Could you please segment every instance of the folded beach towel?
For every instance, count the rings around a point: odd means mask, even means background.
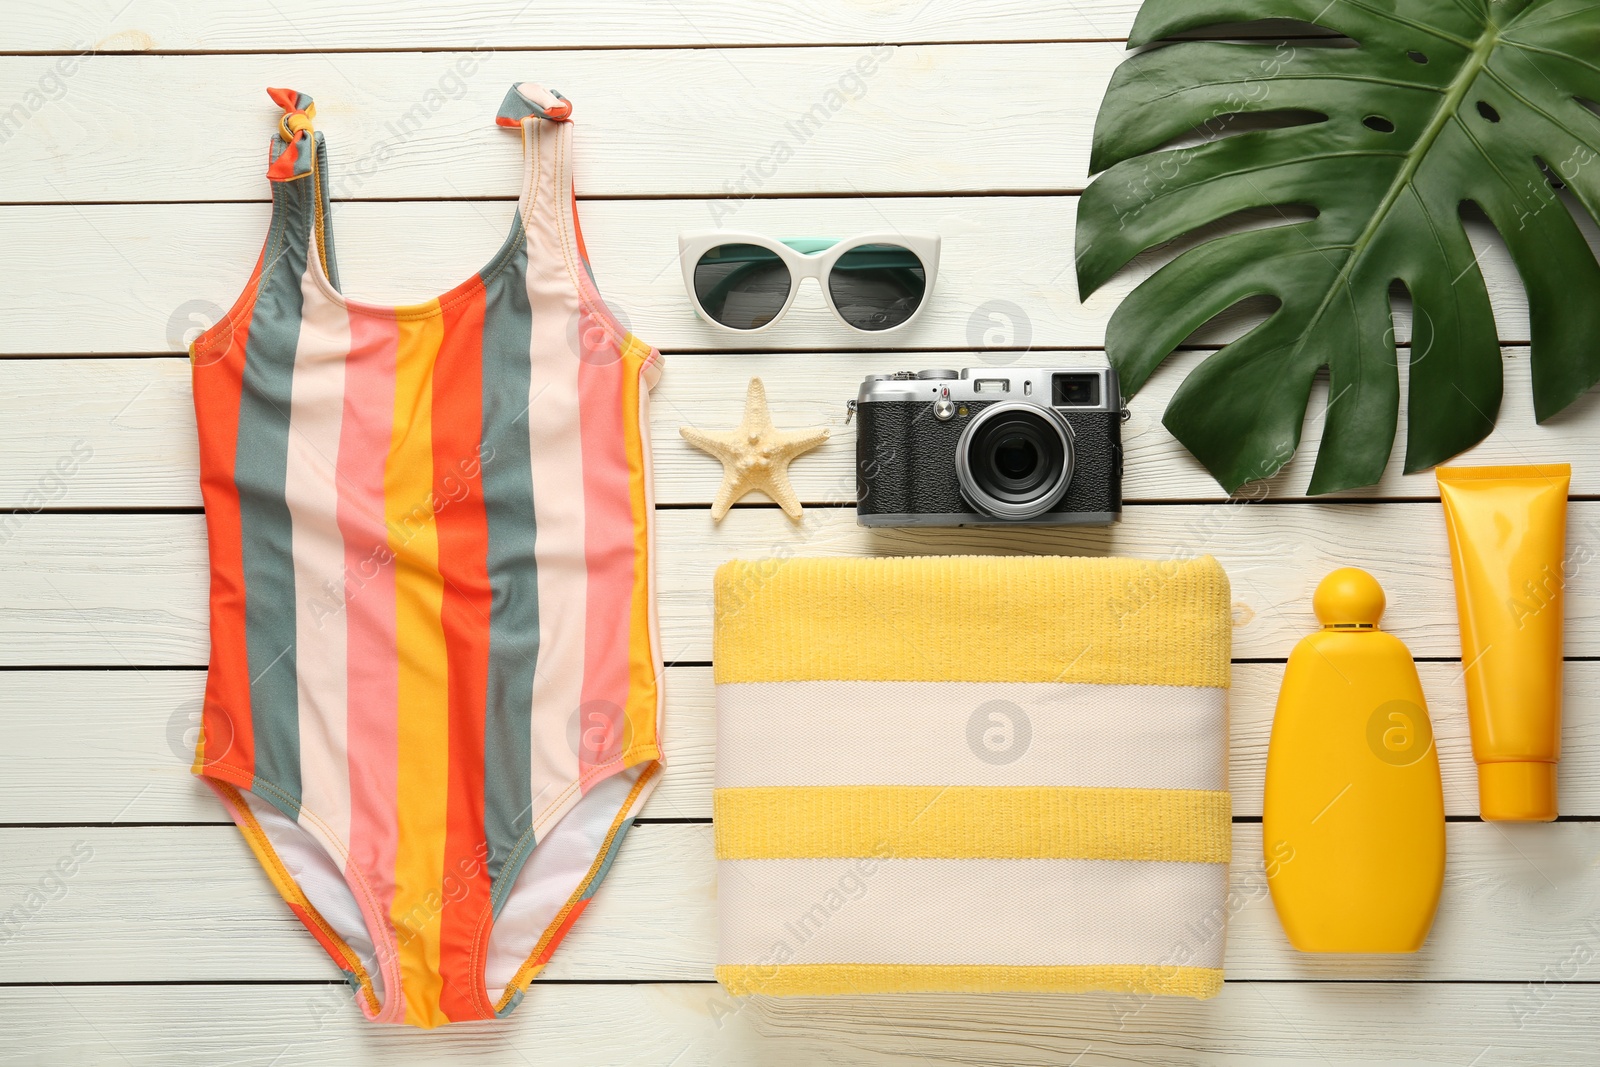
[[[961,558],[797,559],[728,563],[716,575],[717,758],[714,809],[721,939],[716,976],[733,994],[793,995],[930,991],[1105,991],[1209,997],[1220,991],[1231,837],[1226,714],[1231,639],[1228,579],[1211,557],[1163,563],[1118,559]]]

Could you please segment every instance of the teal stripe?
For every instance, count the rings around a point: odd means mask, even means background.
[[[526,989],[522,989],[515,992],[512,997],[503,1008],[499,1009],[496,1013],[496,1018],[504,1018],[512,1013],[521,1003],[526,993]]]
[[[256,792],[296,819],[301,791],[299,747],[294,578],[291,551],[291,519],[285,496],[291,383],[302,313],[301,277],[305,269],[313,195],[310,182],[303,180],[273,184],[275,246],[270,248],[247,340],[235,461],[235,481],[239,494],[246,606],[246,625],[256,777],[276,788]]]
[[[532,847],[531,714],[534,675],[539,651],[539,612],[535,547],[536,525],[532,489],[528,406],[531,386],[531,312],[526,285],[526,246],[519,212],[512,231],[520,239],[510,260],[496,258],[497,269],[485,275],[485,314],[483,330],[481,488],[487,527],[487,571],[492,593],[485,720],[484,817],[493,910],[496,916]]]
[[[611,845],[594,877],[580,899],[587,900],[592,897],[608,873],[613,862],[620,849],[624,837],[632,827],[635,821],[633,817],[628,817],[619,824],[613,837]]]

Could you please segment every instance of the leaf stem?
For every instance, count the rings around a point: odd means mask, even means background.
[[[1427,154],[1449,121],[1456,115],[1465,96],[1482,71],[1499,40],[1500,29],[1490,22],[1473,45],[1466,61],[1451,83],[1428,125],[1406,154],[1407,159],[1364,229],[1351,245],[1351,253],[1317,310],[1309,319],[1306,331],[1301,332],[1302,342],[1312,323],[1319,321],[1337,293],[1348,287],[1350,275],[1401,195],[1409,188]]]

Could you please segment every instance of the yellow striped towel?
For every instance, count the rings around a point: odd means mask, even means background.
[[[1231,824],[1226,775],[1231,632],[1228,579],[1211,557],[1170,562],[1105,559],[955,557],[853,560],[797,559],[728,563],[716,575],[717,761],[714,800],[720,931],[717,977],[732,993],[778,995],[936,991],[1106,991],[1210,997],[1221,988]]]

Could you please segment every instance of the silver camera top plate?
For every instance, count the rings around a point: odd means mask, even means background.
[[[955,403],[1010,400],[1080,411],[1121,411],[1123,407],[1116,371],[1108,366],[1059,366],[1046,368],[988,367],[869,375],[859,389],[857,403],[894,401],[905,402],[948,400]],[[1053,384],[1057,375],[1093,376],[1097,383],[1093,402],[1054,403]]]

